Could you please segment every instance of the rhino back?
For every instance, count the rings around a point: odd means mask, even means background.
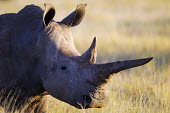
[[[11,57],[10,48],[10,35],[11,35],[10,33],[12,29],[13,24],[16,16],[16,14],[12,13],[14,14],[6,14],[0,15],[0,89],[1,89],[5,86],[10,83],[10,82],[13,77],[11,73],[12,73],[12,69],[10,63],[10,55]]]
[[[34,95],[31,93],[36,93],[36,91],[28,94],[27,90],[36,89],[40,83],[33,83],[39,81],[36,77],[36,72],[33,71],[36,70],[38,60],[35,57],[34,59],[28,58],[28,55],[32,52],[34,47],[32,47],[34,43],[31,43],[34,41],[36,29],[38,28],[39,23],[41,20],[43,16],[43,11],[40,7],[32,5],[28,5],[18,12],[19,13],[13,14],[6,14],[0,15],[0,90],[5,89],[9,89],[11,90],[17,86],[24,90],[23,91],[23,95],[27,96],[26,95],[30,96]],[[35,85],[36,84],[37,87],[34,87]]]

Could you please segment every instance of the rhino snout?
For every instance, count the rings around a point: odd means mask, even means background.
[[[98,108],[105,107],[107,105],[108,101],[108,97],[104,96],[106,95],[101,95],[99,96],[99,94],[94,94],[96,95],[84,95],[82,96],[82,100],[78,102],[77,101],[78,107],[77,108],[81,109],[94,108]],[[98,95],[98,96],[94,96],[97,95]]]

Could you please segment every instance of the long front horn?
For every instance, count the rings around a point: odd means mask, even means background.
[[[93,40],[93,41],[90,47],[81,57],[81,62],[93,64],[96,63],[97,52],[96,51],[96,36]]]
[[[117,73],[123,70],[135,67],[143,65],[147,63],[153,59],[153,57],[151,57],[149,58],[140,59],[132,60],[120,61],[114,62],[103,64],[93,64],[91,67],[93,70],[94,73],[97,79],[98,77],[100,80],[100,82],[106,83],[111,78],[113,74]]]

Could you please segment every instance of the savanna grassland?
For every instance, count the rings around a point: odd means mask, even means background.
[[[12,12],[17,12],[26,5],[30,4],[34,4],[38,5],[43,6],[43,3],[50,3],[55,6],[56,10],[55,20],[60,21],[77,7],[75,6],[80,3],[87,3],[87,11],[84,19],[82,23],[78,26],[71,29],[73,33],[74,41],[77,48],[81,53],[85,52],[88,48],[94,36],[98,37],[97,38],[97,48],[98,54],[97,63],[101,63],[119,60],[134,59],[153,56],[154,58],[151,62],[141,67],[136,68],[128,70],[121,72],[113,77],[111,81],[106,87],[108,91],[110,99],[108,104],[105,108],[100,108],[81,110],[75,108],[65,103],[51,97],[50,96],[49,109],[48,113],[170,113],[170,13],[169,15],[170,7],[170,0],[47,0],[10,0],[6,1],[4,0],[0,2],[0,14]],[[3,110],[0,110],[0,113],[3,112]]]

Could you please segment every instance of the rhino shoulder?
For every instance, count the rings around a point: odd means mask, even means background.
[[[0,70],[1,68],[0,73],[0,81],[9,81],[8,77],[9,78],[11,78],[7,75],[9,75],[10,68],[9,61],[10,54],[9,51],[10,44],[8,43],[10,43],[9,39],[10,41],[10,36],[9,36],[12,30],[11,31],[14,22],[15,20],[16,14],[14,13],[7,13],[9,14],[4,14],[0,15]],[[2,86],[2,82],[0,82],[0,87],[1,85],[0,90]]]
[[[16,14],[14,13],[7,13],[9,14],[4,14],[0,15],[0,62],[1,60],[2,62],[3,58],[7,58],[5,57],[8,56],[9,43],[10,37],[11,36],[9,36],[14,22],[15,20]]]

